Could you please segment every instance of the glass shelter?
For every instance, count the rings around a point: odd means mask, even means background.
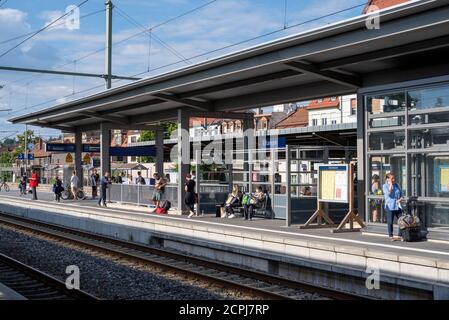
[[[403,188],[404,197],[419,196],[419,205],[418,214],[428,229],[449,230],[449,83],[441,83],[424,85],[364,94],[365,118],[365,133],[366,203],[366,216],[367,222],[376,223],[386,223],[386,217],[383,207],[382,187],[385,182],[385,175],[390,172],[394,172],[398,183]]]

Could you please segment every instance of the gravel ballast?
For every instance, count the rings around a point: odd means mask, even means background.
[[[186,279],[178,275],[161,271],[154,268],[137,263],[125,261],[112,256],[100,255],[89,250],[72,245],[45,240],[25,232],[13,230],[8,227],[0,226],[0,252],[52,275],[64,282],[68,276],[65,272],[67,266],[76,265],[80,270],[80,282],[81,290],[103,299],[175,300],[199,300],[246,299],[250,298],[198,280]]]

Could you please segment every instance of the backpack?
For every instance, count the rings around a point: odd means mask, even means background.
[[[157,208],[155,213],[158,214],[167,214],[167,210],[165,208],[161,207]]]
[[[165,209],[167,213],[170,210],[171,206],[171,202],[167,200],[163,201],[161,204],[161,208]]]
[[[53,194],[54,193],[56,193],[56,189],[57,187],[55,182],[52,187]]]
[[[242,205],[248,205],[252,203],[250,203],[251,201],[251,195],[249,194],[245,194],[242,199]]]

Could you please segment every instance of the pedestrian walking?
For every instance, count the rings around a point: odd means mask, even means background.
[[[62,185],[62,180],[57,176],[56,176],[54,185],[53,186],[53,191],[55,195],[55,201],[60,202],[61,196],[62,193],[64,189]]]
[[[29,185],[32,191],[32,200],[38,200],[37,195],[37,188],[39,184],[39,176],[37,172],[37,170],[33,169]]]
[[[98,180],[97,175],[98,175],[96,170],[94,170],[91,175],[90,177],[90,181],[92,190],[92,199],[96,199],[96,198],[98,194]]]
[[[100,186],[101,194],[100,198],[98,202],[98,206],[100,206],[103,204],[104,207],[107,207],[106,202],[107,194],[107,190],[111,182],[109,178],[109,172],[105,172],[104,176],[100,179]]]
[[[185,190],[186,192],[184,201],[187,206],[189,209],[190,213],[188,217],[188,218],[192,218],[194,216],[195,212],[194,208],[196,195],[195,197],[195,188],[196,184],[194,180],[192,179],[192,175],[188,174],[186,177]]]

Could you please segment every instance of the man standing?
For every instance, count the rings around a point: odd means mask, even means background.
[[[401,206],[401,202],[403,199],[402,195],[402,191],[399,185],[395,181],[395,175],[392,173],[388,173],[386,176],[386,181],[383,186],[383,190],[385,201],[385,209],[387,214],[388,234],[391,241],[400,240],[401,236],[401,231],[399,228],[399,238],[393,238],[393,229],[394,217],[399,218],[402,213]]]
[[[90,179],[92,190],[92,199],[96,199],[98,193],[97,192],[98,179],[97,175],[97,170],[94,170],[90,177]]]
[[[98,206],[101,206],[102,202],[104,207],[107,207],[106,202],[107,188],[108,190],[109,185],[111,182],[109,178],[109,172],[105,172],[104,176],[101,178],[100,182],[101,194],[100,198],[98,202]]]
[[[154,204],[156,208],[154,212],[160,207],[160,203],[165,190],[166,182],[164,178],[162,178],[160,174],[156,173],[154,173],[153,177],[155,180],[155,187],[153,197],[152,199]]]
[[[146,181],[145,180],[142,176],[140,171],[138,171],[138,177],[136,179],[136,184],[139,185],[146,185]]]
[[[39,175],[38,175],[36,170],[34,169],[33,168],[31,179],[30,177],[30,182],[29,184],[32,191],[33,196],[32,200],[39,200],[37,199],[37,195],[36,188],[38,187],[39,183]]]

